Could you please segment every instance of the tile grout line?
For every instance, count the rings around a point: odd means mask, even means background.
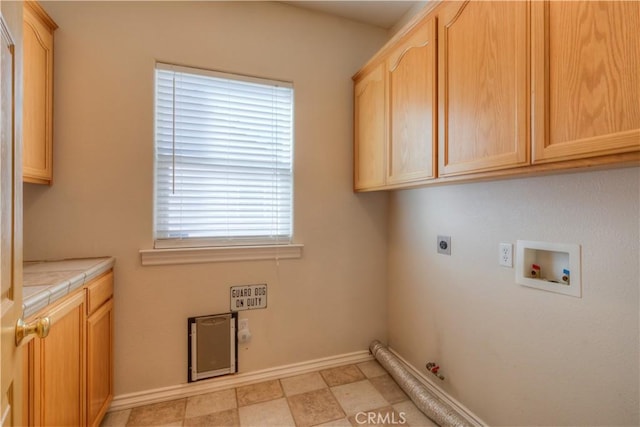
[[[245,407],[274,401],[285,398],[288,414],[296,427],[303,425],[294,415],[300,410],[293,407],[291,399],[296,396],[321,390],[328,389],[331,396],[343,415],[327,420],[323,420],[319,424],[334,422],[343,419],[350,423],[350,418],[354,415],[349,415],[344,405],[335,393],[335,388],[365,381],[382,399],[384,406],[368,409],[366,411],[379,412],[383,410],[396,411],[393,404],[371,380],[375,378],[383,377],[385,372],[378,373],[367,369],[357,365],[370,362],[363,362],[359,363],[353,363],[332,368],[323,369],[304,374],[275,379],[281,396],[256,402],[242,406]],[[317,375],[320,379],[322,386],[290,395],[286,392],[283,380],[313,374]],[[206,395],[211,393],[204,393],[175,400],[182,400],[177,407],[181,407],[183,415],[179,422],[184,426],[190,420],[209,416],[230,410],[222,410],[191,417],[187,417],[187,409],[189,405],[189,400],[197,397]],[[240,416],[239,387],[233,387],[234,407],[229,409],[234,410],[237,417],[238,426],[242,427]],[[341,369],[353,367],[358,374],[356,379],[354,373],[339,372]],[[125,425],[132,421],[133,410],[138,408],[133,408],[124,411],[129,411]],[[410,400],[404,399],[395,403],[398,404]],[[332,380],[331,373],[332,369],[336,376]],[[332,387],[328,382],[327,378],[331,378]],[[143,408],[154,404],[137,407]],[[341,379],[340,375],[347,375]],[[242,387],[250,387],[250,384]],[[368,371],[371,377],[367,375]]]
[[[293,420],[296,427],[299,427],[294,415],[289,398],[286,393],[280,379],[278,381],[282,390],[284,398],[285,398],[290,415]]]

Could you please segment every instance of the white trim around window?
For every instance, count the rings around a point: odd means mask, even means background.
[[[302,257],[303,248],[303,244],[287,244],[282,245],[243,246],[225,247],[189,248],[161,249],[156,249],[140,250],[141,262],[143,266],[149,266],[183,264],[238,261],[269,260],[297,259]]]

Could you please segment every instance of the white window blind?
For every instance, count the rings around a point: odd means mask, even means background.
[[[291,243],[293,214],[292,203],[293,84],[157,63],[156,67],[155,158],[155,248],[275,244]]]

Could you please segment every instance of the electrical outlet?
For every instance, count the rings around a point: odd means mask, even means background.
[[[438,237],[437,235],[437,252],[441,254],[450,255],[451,255],[451,237],[449,236],[443,236],[439,235]]]
[[[502,266],[512,268],[513,266],[513,245],[510,243],[500,243],[499,248],[499,265]]]
[[[238,330],[244,330],[249,328],[249,319],[239,319],[238,322]]]

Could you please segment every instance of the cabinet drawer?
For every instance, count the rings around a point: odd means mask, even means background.
[[[87,285],[87,314],[90,315],[98,309],[103,304],[113,296],[113,272],[111,271],[106,274],[96,279]]]

